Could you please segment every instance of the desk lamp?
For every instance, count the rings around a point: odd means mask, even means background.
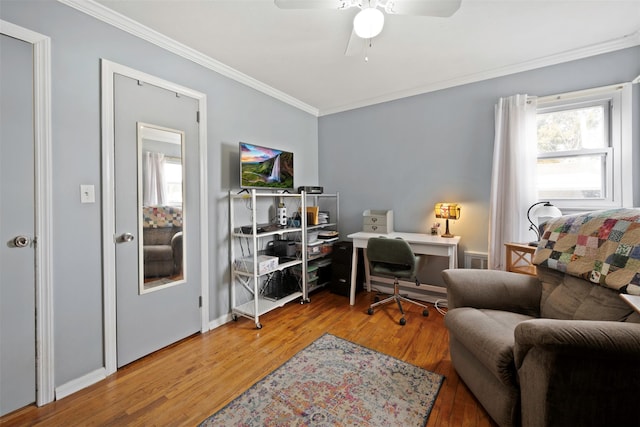
[[[437,203],[435,206],[435,214],[436,218],[446,218],[446,228],[445,233],[440,237],[451,238],[455,236],[449,232],[449,219],[456,220],[460,218],[460,207],[455,203]]]
[[[537,202],[530,206],[527,212],[527,218],[531,225],[530,225],[529,229],[535,232],[537,236],[537,241],[528,243],[532,246],[537,246],[542,236],[542,231],[539,225],[539,218],[554,218],[562,216],[562,212],[558,208],[554,206],[548,201],[543,201],[541,202]],[[531,218],[531,214],[538,219],[538,225],[535,225]]]

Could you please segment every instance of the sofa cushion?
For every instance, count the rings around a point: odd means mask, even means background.
[[[588,320],[625,321],[634,311],[620,298],[618,293],[610,289],[593,285],[583,279],[566,274],[559,276],[543,269],[539,274],[539,278],[543,281],[543,296],[541,300],[541,317],[546,318],[569,320]]]
[[[181,227],[162,227],[160,228],[143,228],[143,245],[169,245],[171,242],[171,240],[175,234],[181,231]]]
[[[467,307],[461,307],[449,311],[445,317],[445,323],[450,332],[455,335],[455,339],[465,346],[499,381],[510,386],[517,384],[516,373],[514,361],[514,331],[517,324],[525,320],[533,319],[534,317],[522,314],[497,310],[479,309]]]
[[[170,265],[173,265],[173,253],[172,249],[170,245],[147,245],[143,247],[144,259],[145,262],[169,262]]]

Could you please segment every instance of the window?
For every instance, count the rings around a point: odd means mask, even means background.
[[[631,92],[629,83],[616,86],[547,97],[538,99],[537,118],[537,164],[536,175],[538,200],[548,200],[562,209],[599,209],[632,205],[632,192],[631,123]]]
[[[165,191],[167,199],[167,204],[174,206],[182,206],[182,180],[183,180],[181,159],[174,157],[166,157],[164,165],[165,187]]]

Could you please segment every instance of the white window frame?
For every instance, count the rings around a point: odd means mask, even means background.
[[[624,83],[615,85],[537,98],[537,114],[608,103],[609,111],[605,115],[605,121],[608,117],[609,139],[609,147],[598,149],[588,149],[569,151],[560,154],[554,153],[540,153],[537,158],[569,156],[578,156],[590,154],[602,154],[606,157],[605,168],[605,197],[598,199],[546,199],[563,211],[579,211],[628,207],[633,206],[633,164],[631,131],[632,133],[632,87],[630,83]]]

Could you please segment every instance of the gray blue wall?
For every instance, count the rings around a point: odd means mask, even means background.
[[[227,190],[238,187],[238,140],[274,146],[295,152],[297,185],[321,184],[328,190],[341,192],[341,230],[343,234],[360,230],[363,209],[394,209],[396,230],[425,232],[433,221],[433,203],[440,201],[462,202],[462,219],[452,225],[452,231],[463,236],[462,249],[486,251],[487,242],[488,205],[493,139],[493,107],[498,97],[519,93],[544,95],[627,81],[640,74],[640,47],[565,64],[445,90],[324,117],[317,118],[54,1],[1,1],[0,18],[46,35],[52,38],[52,72],[53,142],[55,373],[57,387],[103,366],[102,305],[101,207],[99,190],[96,204],[79,204],[79,184],[93,184],[100,189],[100,58],[105,58],[208,94],[208,139],[210,231],[210,301],[212,321],[229,312],[228,213]],[[634,143],[640,145],[638,87],[634,89],[635,126]]]
[[[326,187],[339,189],[341,196],[341,231],[343,235],[361,230],[362,212],[367,209],[394,209],[396,231],[426,232],[435,220],[433,211],[435,202],[445,201],[462,203],[461,220],[451,223],[452,233],[462,236],[460,256],[463,250],[486,252],[488,244],[488,219],[494,131],[494,107],[499,97],[520,93],[542,96],[631,81],[640,74],[640,46],[594,57],[429,93],[372,106],[321,117],[319,121],[319,152],[320,182]],[[640,163],[640,89],[635,84],[633,102],[635,121],[633,138],[636,172]],[[639,193],[636,187],[635,205],[640,205]],[[640,181],[640,174],[636,173],[635,182]]]
[[[208,140],[210,232],[210,316],[213,321],[229,313],[228,211],[227,190],[238,187],[238,140],[273,146],[295,152],[295,168],[298,181],[309,185],[318,184],[317,139],[317,118],[175,55],[55,1],[1,1],[0,18],[50,37],[52,41],[53,212],[54,236],[53,249],[55,369],[55,384],[59,386],[103,367],[103,344],[101,224],[100,87],[100,58],[104,58],[208,94]],[[80,204],[80,184],[95,184],[97,204]]]

